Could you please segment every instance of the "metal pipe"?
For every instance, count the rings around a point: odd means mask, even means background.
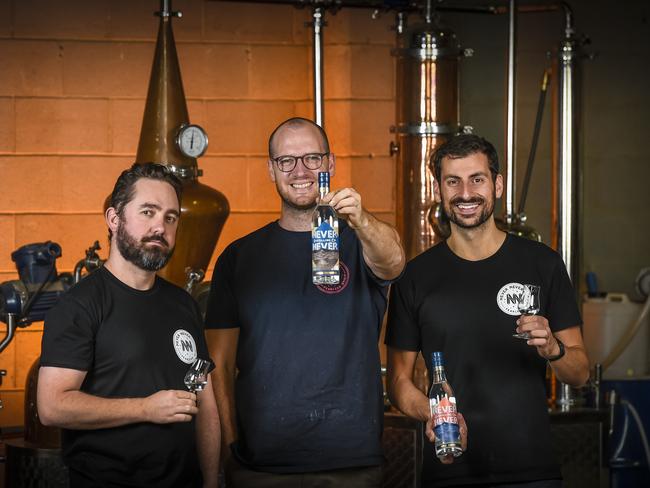
[[[516,0],[510,0],[509,5],[508,53],[507,78],[507,96],[506,119],[506,148],[505,152],[507,179],[506,183],[505,208],[505,219],[507,223],[511,223],[515,214],[515,199],[516,177],[515,168],[516,146],[515,96],[516,84],[516,17],[517,13],[516,4]]]
[[[426,0],[425,3],[425,11],[424,15],[425,23],[430,24],[432,21],[433,17],[432,0]]]
[[[578,215],[580,191],[578,183],[577,124],[577,101],[576,92],[578,87],[576,83],[577,42],[573,35],[572,16],[567,6],[566,13],[565,37],[560,44],[558,66],[558,103],[559,107],[558,120],[558,179],[559,189],[558,196],[559,200],[558,207],[559,212],[557,233],[558,237],[558,250],[564,261],[571,280],[574,284],[578,282],[578,252],[577,247],[578,225]]]
[[[323,53],[323,27],[326,25],[324,21],[324,12],[323,8],[319,7],[313,10],[313,58],[314,108],[314,120],[319,126],[324,127],[324,91],[323,86],[324,76]]]
[[[521,191],[521,196],[518,209],[518,218],[523,218],[528,191],[532,176],[532,172],[540,133],[548,84],[550,73],[550,69],[545,69],[544,72],[541,85],[535,122],[527,166],[525,175]]]
[[[581,195],[579,180],[578,149],[578,94],[579,86],[577,72],[577,62],[579,54],[579,43],[574,35],[572,10],[564,1],[562,5],[565,13],[565,37],[560,43],[558,51],[557,101],[558,105],[556,122],[557,126],[557,180],[558,184],[557,201],[558,216],[555,226],[557,241],[557,250],[563,259],[570,278],[576,290],[576,298],[580,301],[577,284],[579,279],[579,262],[578,239],[580,232],[579,218]],[[562,383],[557,401],[561,408],[568,408],[575,404],[573,392],[569,386]]]
[[[6,321],[7,327],[5,336],[0,343],[0,352],[2,352],[9,344],[12,340],[14,336],[16,328],[16,318],[17,318],[16,314],[10,313],[6,313]]]

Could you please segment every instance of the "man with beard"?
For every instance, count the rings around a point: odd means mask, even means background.
[[[334,176],[336,162],[323,129],[309,120],[295,117],[280,124],[269,139],[268,171],[282,201],[280,219],[230,244],[216,263],[206,318],[207,335],[216,364],[213,376],[222,422],[222,444],[231,448],[224,449],[226,478],[229,487],[380,487],[382,455],[380,441],[383,413],[378,338],[386,306],[388,284],[401,274],[405,260],[396,230],[377,219],[362,207],[360,194],[350,187],[326,194],[324,200],[335,208],[341,220],[339,229],[341,278],[339,285],[312,285],[311,260],[311,219],[318,197],[318,172],[328,171]]]
[[[186,487],[217,486],[220,435],[217,409],[210,380],[198,397],[184,388],[184,376],[195,358],[209,358],[199,311],[193,299],[183,290],[157,276],[156,272],[166,264],[173,251],[180,212],[181,182],[162,165],[151,163],[136,163],[118,178],[105,214],[111,247],[105,265],[73,287],[47,315],[44,327],[37,396],[39,416],[42,424],[63,427],[63,457],[69,470],[71,487],[129,486],[138,487]]]
[[[430,359],[432,351],[442,351],[448,380],[454,391],[459,411],[463,412],[469,434],[469,448],[460,458],[443,458],[444,466],[437,462],[432,443],[425,447],[422,480],[422,487],[460,486],[552,488],[561,486],[561,474],[552,454],[545,388],[546,364],[550,365],[559,381],[580,387],[589,378],[588,363],[579,326],[581,322],[572,287],[560,256],[545,245],[504,233],[496,227],[493,215],[495,200],[501,196],[503,188],[496,151],[488,141],[475,135],[459,135],[440,146],[433,156],[436,201],[441,202],[451,228],[451,237],[409,261],[403,278],[392,288],[386,337],[388,348],[388,389],[392,402],[406,415],[422,421],[430,419],[429,399],[413,385],[412,376],[418,351]],[[522,316],[517,305],[525,296],[523,284],[535,284],[541,286],[541,307],[538,315]],[[526,341],[512,337],[515,331],[531,335]]]

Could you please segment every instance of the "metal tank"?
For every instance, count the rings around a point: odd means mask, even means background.
[[[398,15],[397,36],[397,48],[392,52],[396,57],[396,125],[390,129],[396,134],[396,142],[392,144],[391,151],[397,158],[396,165],[397,169],[396,222],[408,258],[412,258],[449,235],[448,223],[442,221],[433,194],[434,171],[429,163],[433,151],[452,135],[460,132],[459,117],[459,58],[472,52],[462,50],[454,32],[442,26],[427,4],[423,20],[409,28],[404,25],[404,14]]]
[[[229,214],[229,205],[225,196],[220,192],[199,182],[198,178],[203,173],[198,168],[197,159],[181,152],[177,142],[179,130],[189,124],[189,119],[171,24],[172,17],[180,14],[172,12],[169,0],[162,0],[161,5],[159,30],[137,154],[135,162],[155,162],[166,164],[183,181],[183,194],[181,204],[181,220],[177,231],[175,253],[167,265],[158,274],[179,286],[186,286],[188,282],[195,282],[197,274],[201,276],[206,270],[222,228]]]

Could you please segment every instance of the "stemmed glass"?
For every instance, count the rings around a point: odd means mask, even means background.
[[[184,378],[184,382],[189,391],[193,393],[202,391],[207,383],[209,370],[212,364],[212,361],[208,359],[204,359],[196,358]]]
[[[523,315],[534,315],[538,313],[540,309],[540,285],[524,284],[521,299],[518,304],[519,311]],[[529,332],[523,332],[521,333],[514,333],[513,337],[520,339],[527,340],[532,338]]]

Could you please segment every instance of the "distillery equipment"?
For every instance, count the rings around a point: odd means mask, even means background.
[[[190,124],[172,28],[172,18],[181,14],[172,11],[169,0],[162,0],[161,10],[156,14],[160,17],[158,34],[136,159],[136,162],[155,162],[167,165],[183,182],[180,223],[177,230],[175,251],[169,262],[158,274],[183,288],[191,280],[194,285],[198,276],[204,276],[217,241],[229,213],[229,203],[222,193],[200,182],[201,171],[198,167],[197,158],[205,153],[209,139],[201,127]]]
[[[431,2],[427,2],[422,20],[409,27],[404,25],[405,16],[398,15],[397,36],[397,46],[393,53],[396,58],[396,125],[391,129],[397,138],[390,151],[396,155],[396,223],[408,258],[414,257],[449,235],[448,227],[434,201],[433,187],[434,173],[429,161],[435,149],[451,136],[460,132],[462,128],[459,123],[459,61],[462,56],[471,54],[471,50],[461,48],[454,32],[441,24],[431,7]]]
[[[87,250],[85,258],[77,262],[74,273],[57,273],[56,261],[62,254],[61,246],[54,242],[49,241],[22,246],[11,254],[12,260],[16,263],[19,279],[0,283],[0,320],[7,323],[7,334],[0,344],[0,352],[5,349],[13,338],[17,327],[25,327],[36,321],[42,321],[47,313],[72,286],[82,278],[82,272],[90,273],[104,264],[96,253],[100,249],[98,241]],[[60,449],[61,431],[57,428],[43,426],[39,420],[36,401],[39,361],[37,357],[28,372],[25,390],[24,419],[25,426],[24,437],[5,441],[6,455],[6,465],[5,470],[6,486],[17,487],[37,486],[54,487],[67,487],[67,471],[62,462]]]

